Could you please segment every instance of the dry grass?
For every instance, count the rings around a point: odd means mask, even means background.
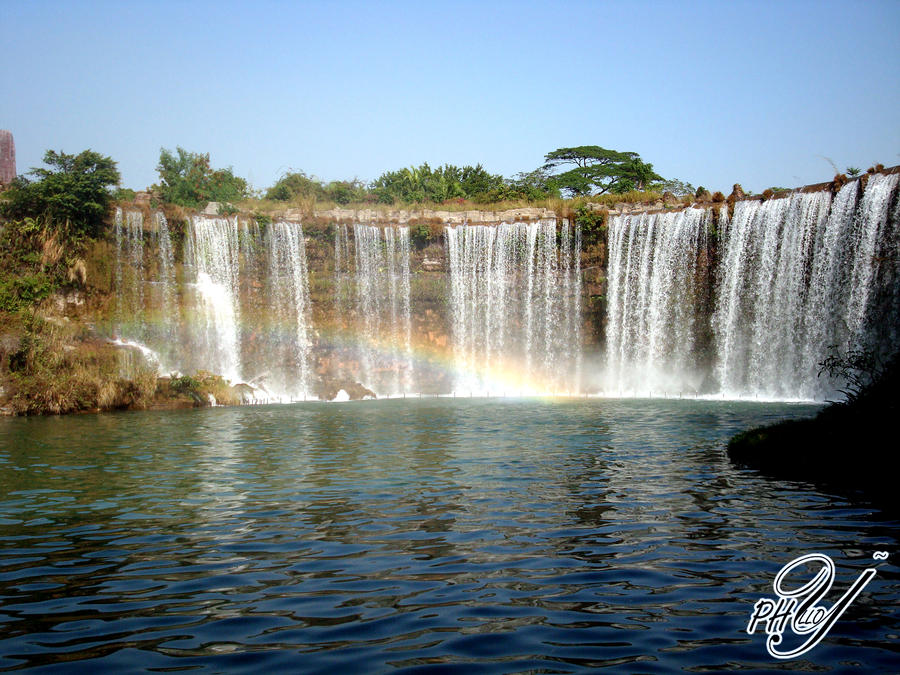
[[[47,321],[32,316],[27,322],[18,349],[8,356],[9,375],[12,393],[10,404],[13,411],[19,414],[57,414],[89,410],[104,410],[145,407],[152,398],[156,388],[156,373],[148,368],[141,368],[130,381],[119,376],[119,350],[104,341],[79,339],[79,327],[63,322]]]

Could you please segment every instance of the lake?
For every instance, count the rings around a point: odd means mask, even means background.
[[[885,671],[900,668],[900,576],[892,558],[875,564],[873,551],[897,551],[898,522],[862,500],[833,496],[804,483],[773,480],[729,464],[723,448],[738,430],[784,418],[812,415],[818,405],[682,400],[551,399],[545,400],[435,398],[0,419],[0,668],[28,667],[56,672],[120,672],[147,670],[342,672],[584,672],[606,667],[629,672],[789,668]],[[837,569],[832,602],[869,566],[879,572],[819,645],[795,661],[778,662],[767,654],[763,629],[749,636],[745,629],[756,600],[773,595],[772,581],[784,564],[811,551],[830,555]]]

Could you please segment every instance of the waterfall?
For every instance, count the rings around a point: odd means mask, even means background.
[[[267,234],[269,278],[270,282],[268,306],[273,314],[271,321],[273,328],[270,332],[266,357],[270,366],[266,386],[272,392],[283,398],[301,398],[309,394],[311,385],[310,352],[312,344],[312,330],[310,297],[304,235],[301,224],[280,221],[270,224]]]
[[[203,216],[193,216],[185,243],[185,262],[193,276],[195,323],[193,327],[194,343],[192,353],[186,356],[194,370],[201,369],[218,374],[233,382],[241,381],[241,361],[239,287],[239,242],[237,218],[214,218]]]
[[[123,360],[123,377],[132,377],[138,364],[155,368],[162,374],[168,373],[179,352],[179,309],[175,293],[174,257],[166,219],[162,213],[155,213],[150,229],[146,230],[142,211],[123,211],[117,207],[114,219],[116,250],[115,267],[116,311],[114,343],[131,351]],[[149,232],[149,242],[144,239]]]
[[[609,259],[608,272],[605,391],[618,394],[664,394],[668,392],[695,391],[701,386],[702,377],[698,351],[701,345],[702,304],[707,281],[703,273],[707,270],[707,232],[712,223],[712,209],[691,208],[676,212],[612,216],[608,224]]]
[[[354,228],[356,260],[356,311],[361,323],[360,360],[360,377],[363,384],[380,396],[394,396],[412,392],[414,380],[411,337],[410,274],[410,240],[408,227],[389,227],[383,228],[356,224]],[[347,251],[340,236],[336,241],[336,275],[342,251],[346,257]]]
[[[781,199],[737,201],[731,219],[723,206],[714,220],[712,209],[687,209],[680,212],[614,216],[608,223],[609,266],[608,273],[605,391],[613,393],[652,395],[700,393],[736,398],[823,400],[833,396],[842,384],[819,376],[820,363],[836,349],[841,353],[851,348],[877,349],[896,338],[900,302],[897,298],[897,196],[898,175],[875,174],[845,184],[833,198],[829,191],[797,192]],[[711,279],[709,254],[718,246],[717,274]],[[713,221],[718,229],[717,240],[707,240]]]
[[[590,278],[595,300],[605,291],[606,320],[596,368],[582,376],[582,328],[581,231],[564,220],[444,227],[445,265],[435,266],[436,244],[413,250],[408,226],[307,226],[308,239],[299,223],[196,215],[186,224],[181,268],[174,255],[183,249],[163,214],[117,208],[114,221],[116,303],[108,336],[137,362],[148,362],[162,373],[206,371],[261,388],[263,399],[332,398],[341,388],[364,396],[360,384],[382,397],[423,393],[491,395],[593,392],[638,396],[706,395],[729,398],[816,400],[833,399],[845,383],[819,375],[820,365],[834,350],[865,349],[884,357],[900,337],[900,174],[870,174],[848,182],[837,191],[798,191],[782,198],[739,200],[735,204],[611,216],[606,231],[607,270]],[[438,357],[412,359],[417,338]]]
[[[334,308],[336,317],[342,318],[349,314],[352,279],[353,274],[352,270],[348,229],[346,225],[334,225],[334,249],[335,253],[334,264]]]
[[[560,228],[558,244],[556,222],[548,220],[535,223],[445,227],[445,238],[450,267],[450,300],[453,355],[457,376],[454,387],[456,392],[500,395],[518,393],[575,392],[579,390],[580,351],[580,234],[576,227],[574,247],[572,230],[565,221]]]
[[[145,282],[143,214],[139,211],[123,212],[121,208],[116,208],[114,220],[116,251],[115,284],[117,292],[116,317],[118,334],[141,340],[144,308],[144,286]]]
[[[717,346],[716,374],[724,396],[822,400],[834,395],[840,384],[818,376],[820,364],[833,349],[874,348],[873,337],[878,328],[872,325],[877,316],[872,310],[885,235],[891,224],[887,217],[898,182],[898,175],[871,175],[860,197],[860,180],[844,185],[833,200],[828,192],[794,193],[788,199],[737,202],[732,222],[723,236],[718,301],[712,320]]]
[[[152,319],[145,328],[144,341],[160,353],[160,368],[162,372],[169,373],[168,366],[177,362],[179,349],[180,309],[177,297],[174,254],[167,219],[163,213],[157,212],[154,219],[156,224],[151,231],[151,244],[155,251],[155,272],[150,283],[153,298],[150,303]]]

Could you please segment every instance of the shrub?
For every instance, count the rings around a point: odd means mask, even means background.
[[[299,197],[320,199],[325,197],[325,189],[321,182],[301,171],[285,173],[265,194],[265,198],[278,201],[288,201]]]
[[[420,250],[426,247],[432,238],[431,228],[427,225],[423,224],[419,224],[411,228],[410,235],[410,240],[413,245]]]
[[[590,245],[601,240],[605,233],[608,215],[608,211],[590,209],[588,204],[582,204],[575,209],[575,221],[581,228],[583,241],[586,245]]]
[[[34,168],[28,173],[33,179],[22,176],[16,178],[12,185],[4,194],[5,199],[0,205],[0,213],[7,218],[18,219],[44,217],[47,224],[68,237],[76,239],[84,235],[96,237],[100,232],[112,201],[111,188],[119,184],[120,176],[115,163],[111,158],[89,150],[74,155],[48,150],[44,156],[44,162],[51,168]]]
[[[161,147],[159,163],[157,169],[162,183],[154,187],[165,202],[192,208],[198,208],[211,201],[226,203],[242,199],[250,195],[249,187],[245,179],[235,176],[231,168],[223,169],[213,169],[210,164],[209,154],[188,152],[178,146],[175,154]]]

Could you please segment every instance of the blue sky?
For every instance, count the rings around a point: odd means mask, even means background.
[[[735,181],[756,192],[773,185],[790,187],[829,180],[834,173],[826,157],[841,167],[900,163],[900,1],[834,2],[224,2],[65,2],[0,0],[4,61],[0,74],[0,125],[15,135],[19,173],[39,164],[46,148],[77,152],[90,147],[117,160],[126,187],[141,189],[158,180],[155,170],[161,146],[210,153],[214,167],[230,166],[259,189],[269,186],[286,170],[302,170],[326,180],[352,178],[371,180],[384,171],[421,163],[483,164],[489,171],[508,176],[540,166],[546,153],[563,146],[590,145],[639,152],[661,175],[728,192]]]

